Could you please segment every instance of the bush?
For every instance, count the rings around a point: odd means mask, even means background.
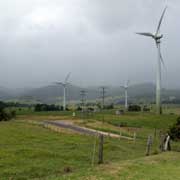
[[[177,140],[175,141],[180,140],[180,117],[178,117],[177,120],[176,124],[175,124],[170,128],[169,133],[170,136],[172,140]]]
[[[76,110],[77,111],[82,111],[82,109],[79,105]]]
[[[119,127],[127,127],[128,126],[126,122],[120,122]]]
[[[114,109],[114,105],[112,104],[104,106],[104,110],[105,109],[107,110]]]
[[[52,105],[44,104],[36,104],[34,109],[36,112],[45,111],[57,111],[62,110],[60,107],[53,104]]]
[[[137,112],[141,111],[141,107],[137,105],[131,105],[128,107],[128,111],[133,112]]]
[[[16,111],[12,111],[4,109],[1,109],[0,112],[0,121],[7,121],[12,119],[16,117]]]
[[[94,112],[94,108],[90,107],[89,106],[87,110],[90,112]]]
[[[150,112],[150,108],[149,108],[146,106],[144,106],[143,109],[144,112]]]

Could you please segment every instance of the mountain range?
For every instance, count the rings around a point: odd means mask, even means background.
[[[62,87],[57,85],[52,85],[54,86],[47,86],[36,88],[21,90],[16,90],[16,91],[9,89],[4,88],[0,88],[0,99],[6,101],[12,101],[28,103],[57,103],[62,101],[63,93],[63,89]],[[128,94],[130,101],[135,102],[145,101],[152,102],[155,100],[155,85],[151,83],[145,83],[141,84],[131,85],[128,90]],[[100,87],[92,87],[82,88],[78,86],[74,85],[69,85],[67,88],[67,100],[70,101],[79,101],[81,98],[80,92],[81,90],[85,90],[87,95],[86,94],[86,99],[91,100],[96,100],[100,99],[102,95]],[[111,86],[107,87],[106,88],[106,97],[109,101],[113,101],[114,102],[119,103],[124,101],[124,92],[123,88],[119,87],[116,87]],[[162,89],[162,96],[164,100],[175,99],[180,99],[180,90],[178,89],[172,90],[166,89]]]

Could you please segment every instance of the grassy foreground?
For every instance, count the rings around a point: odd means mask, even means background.
[[[0,179],[31,179],[35,178],[44,179],[49,176],[54,175],[61,177],[68,173],[73,174],[82,173],[86,174],[87,170],[92,167],[92,157],[95,138],[87,136],[80,135],[67,133],[56,133],[42,127],[36,125],[32,125],[27,123],[15,122],[4,122],[0,124],[0,170]],[[142,143],[136,144],[131,142],[120,140],[105,139],[104,150],[105,163],[114,162],[123,160],[132,159],[143,156],[144,152],[144,144]],[[96,152],[95,160],[95,164],[97,164],[97,154]],[[96,150],[97,153],[97,147]]]
[[[29,114],[18,116],[18,120],[9,122],[0,122],[0,180],[24,180],[28,179],[47,180],[86,179],[94,180],[99,179],[111,180],[115,179],[130,180],[178,180],[180,176],[180,153],[176,152],[162,153],[157,155],[153,155],[149,157],[145,157],[146,145],[146,139],[141,137],[147,137],[148,134],[154,132],[154,126],[158,129],[166,129],[175,122],[177,115],[168,115],[158,116],[151,114],[129,114],[122,116],[115,116],[114,113],[107,113],[104,118],[105,122],[109,124],[107,127],[116,131],[117,125],[121,122],[126,122],[129,127],[138,127],[138,135],[139,137],[136,142],[131,142],[126,140],[112,139],[106,138],[104,145],[104,164],[99,166],[97,163],[97,155],[98,147],[96,144],[96,149],[94,166],[92,166],[93,151],[95,142],[99,141],[93,137],[75,134],[68,132],[56,133],[37,125],[33,125],[21,120],[48,120],[67,119],[72,118],[71,113],[64,114],[56,113],[43,113]],[[93,118],[100,121],[94,123],[90,121],[92,126],[97,126],[101,120],[102,115],[97,113]],[[173,143],[173,149],[180,150],[180,143]],[[157,153],[157,147],[159,146],[153,145],[152,154]]]

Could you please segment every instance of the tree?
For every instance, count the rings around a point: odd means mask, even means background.
[[[61,108],[60,107],[53,104],[50,105],[46,104],[36,104],[34,109],[36,112],[45,111],[58,111],[63,109]]]
[[[129,111],[136,112],[141,111],[141,107],[137,105],[129,105],[128,110]]]
[[[0,103],[0,121],[7,121],[11,119],[15,118],[16,114],[17,113],[13,110],[11,110],[7,109],[7,105],[5,103],[1,102]]]
[[[171,128],[170,126],[169,133],[169,134],[172,140],[177,140],[175,141],[180,140],[180,116],[179,118],[178,116],[177,121]]]

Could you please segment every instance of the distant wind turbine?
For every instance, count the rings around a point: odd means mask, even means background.
[[[124,89],[125,93],[125,108],[127,111],[128,107],[128,91],[129,83],[129,79],[125,84],[124,86],[119,86]]]
[[[150,32],[146,33],[136,33],[136,34],[145,36],[153,38],[155,42],[157,48],[158,54],[157,65],[156,86],[156,108],[157,114],[161,114],[162,107],[161,106],[161,64],[165,65],[164,64],[164,62],[161,52],[161,39],[163,38],[163,34],[160,34],[160,28],[167,8],[166,6],[162,14],[156,31],[155,34],[149,33]]]
[[[69,85],[68,81],[70,77],[71,73],[68,73],[64,81],[65,82],[56,82],[57,85],[61,85],[63,88],[63,109],[65,112],[66,108],[66,90],[68,83]]]

